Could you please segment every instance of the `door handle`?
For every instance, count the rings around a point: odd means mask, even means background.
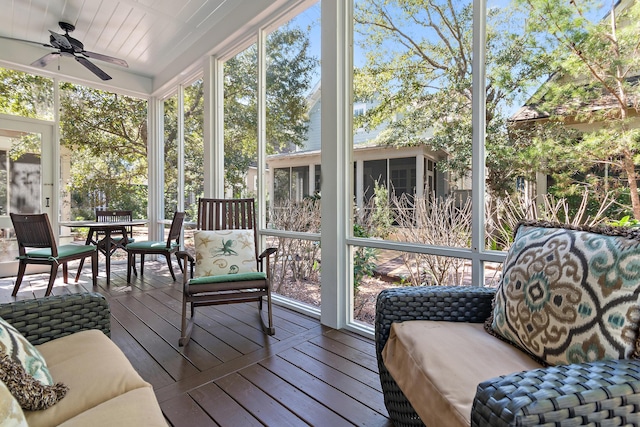
[[[48,197],[46,197],[46,206],[44,207],[50,207],[50,198]]]

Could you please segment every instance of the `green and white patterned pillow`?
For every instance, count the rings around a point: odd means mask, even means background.
[[[620,359],[634,357],[640,317],[640,231],[626,231],[620,228],[574,229],[556,224],[540,223],[536,224],[521,224],[517,229],[514,243],[508,252],[504,265],[502,278],[495,297],[493,314],[486,325],[488,330],[528,352],[543,362],[551,365],[577,363],[606,359]]]
[[[250,230],[216,230],[214,231],[199,231],[194,234],[196,258],[195,271],[195,277],[201,277],[252,272],[257,272],[257,266],[255,250],[254,232]]]
[[[0,425],[4,427],[28,427],[24,414],[20,405],[4,383],[0,381]]]
[[[45,385],[53,385],[54,383],[43,357],[39,351],[18,331],[11,325],[0,317],[0,353],[6,354],[21,365],[30,376]]]

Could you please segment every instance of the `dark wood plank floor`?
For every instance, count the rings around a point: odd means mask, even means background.
[[[145,278],[137,277],[129,287],[126,282],[126,264],[112,264],[111,285],[107,287],[102,258],[97,289],[93,289],[89,278],[90,266],[85,266],[79,284],[64,285],[60,271],[53,293],[57,294],[95,290],[108,297],[112,314],[112,339],[123,351],[143,378],[152,384],[161,407],[169,423],[174,426],[351,426],[392,426],[387,416],[378,378],[373,341],[355,334],[324,327],[317,320],[276,305],[274,309],[275,336],[267,336],[261,332],[256,304],[229,305],[198,308],[191,342],[184,348],[178,347],[181,303],[181,276],[173,283],[164,262],[145,262]],[[47,274],[26,276],[16,299],[26,299],[45,295]],[[15,278],[0,278],[0,302],[9,301]]]

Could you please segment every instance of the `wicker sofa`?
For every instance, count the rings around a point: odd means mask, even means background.
[[[612,360],[515,371],[508,371],[496,377],[490,376],[487,361],[483,361],[481,347],[466,335],[458,351],[440,355],[445,362],[438,365],[441,377],[454,382],[459,375],[484,377],[477,385],[468,387],[463,396],[449,394],[443,398],[464,409],[460,419],[436,420],[445,412],[438,409],[430,411],[428,407],[444,397],[432,394],[428,402],[407,397],[387,368],[383,356],[393,323],[415,320],[431,320],[443,327],[440,338],[434,338],[424,333],[415,339],[430,342],[436,354],[443,346],[441,342],[443,336],[455,337],[458,330],[445,328],[452,326],[480,328],[491,313],[495,289],[476,287],[444,287],[435,286],[398,288],[382,291],[377,300],[375,327],[376,351],[381,382],[386,407],[395,426],[418,426],[443,427],[449,425],[496,426],[525,426],[542,425],[565,426],[588,425],[640,425],[640,360]],[[479,340],[490,340],[497,360],[506,343],[484,332],[484,336],[477,335]],[[416,375],[404,388],[427,388],[424,380]],[[516,357],[510,353],[505,359]],[[391,357],[387,349],[386,357]]]
[[[53,379],[70,387],[66,396],[48,409],[37,411],[23,411],[29,426],[163,426],[167,425],[156,399],[152,387],[139,376],[125,356],[110,339],[110,313],[107,301],[99,293],[86,293],[50,297],[0,304],[0,316],[12,325],[37,348],[44,357]]]

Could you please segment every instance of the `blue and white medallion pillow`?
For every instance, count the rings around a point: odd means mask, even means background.
[[[254,230],[215,230],[213,231],[199,231],[194,234],[196,262],[194,277],[201,277],[254,272],[258,272],[256,258],[254,234]]]
[[[611,227],[599,229],[581,229],[546,223],[521,223],[516,230],[515,240],[504,263],[502,278],[495,297],[493,314],[487,325],[491,332],[525,350],[544,363],[552,365],[578,363],[606,359],[620,359],[634,357],[640,317],[640,230]]]

